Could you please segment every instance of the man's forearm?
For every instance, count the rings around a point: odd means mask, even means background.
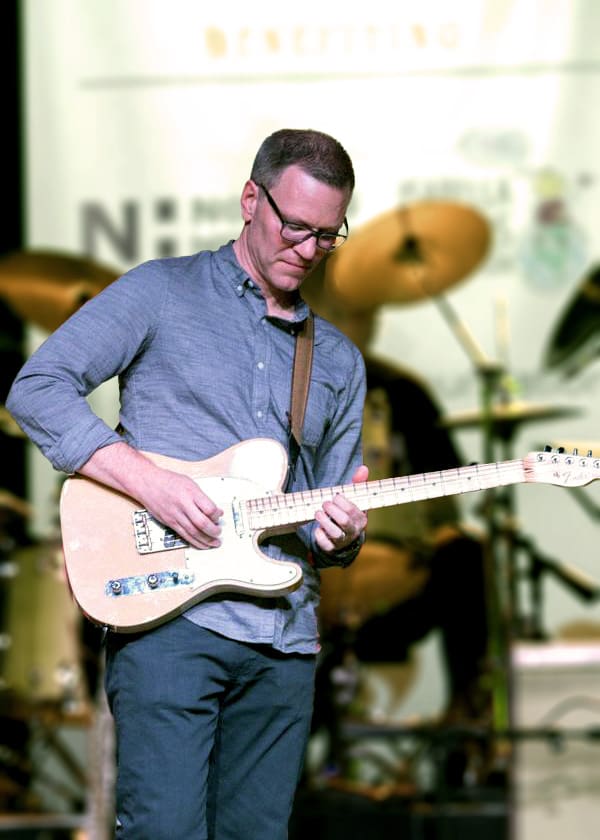
[[[144,491],[152,481],[156,481],[161,470],[147,457],[122,440],[100,448],[77,470],[81,475],[99,482],[128,495],[141,502]]]

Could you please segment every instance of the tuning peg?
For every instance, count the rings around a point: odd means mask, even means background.
[[[550,445],[546,445],[545,444],[543,452],[550,452],[552,451],[552,447]]]
[[[563,446],[557,448],[557,452],[560,454],[564,454],[565,451],[565,447],[561,447]]]
[[[578,454],[578,448],[574,446],[572,454],[575,456],[579,455]]]
[[[593,451],[592,449],[588,449],[587,453],[587,457],[590,458],[593,456]]]

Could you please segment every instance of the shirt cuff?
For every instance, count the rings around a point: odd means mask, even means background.
[[[354,541],[343,548],[339,550],[328,553],[321,551],[320,556],[324,559],[327,566],[340,566],[344,567],[350,565],[356,557],[365,540],[365,534],[363,531]]]

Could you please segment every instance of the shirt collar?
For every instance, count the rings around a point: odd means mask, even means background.
[[[235,255],[233,247],[233,239],[218,250],[218,256],[226,265],[224,274],[233,287],[236,295],[240,298],[248,291],[263,299],[262,293],[254,281],[249,277],[247,273],[240,265]],[[310,310],[305,301],[299,296],[295,306],[295,310],[292,319],[284,319],[273,316],[267,316],[269,321],[295,335],[306,320]]]

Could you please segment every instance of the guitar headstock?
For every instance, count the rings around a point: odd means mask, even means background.
[[[548,447],[543,451],[529,453],[524,460],[526,481],[552,484],[565,487],[574,487],[586,485],[600,477],[600,458],[592,456],[591,451],[584,455],[580,455],[576,449],[571,453],[566,453],[563,449],[552,450]]]

